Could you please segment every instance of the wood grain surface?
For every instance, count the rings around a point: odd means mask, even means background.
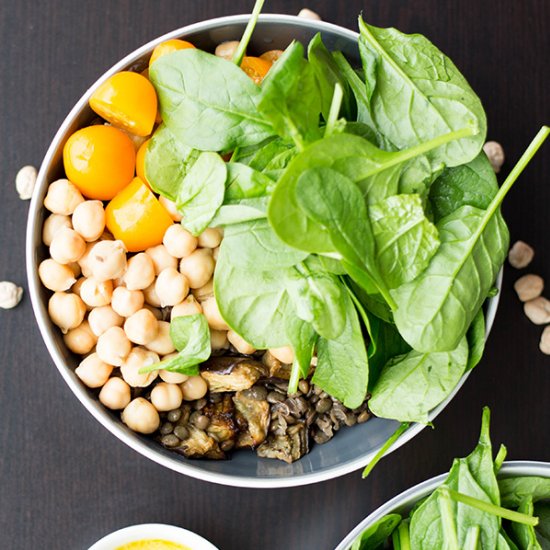
[[[179,475],[147,460],[114,438],[83,409],[58,374],[39,335],[28,296],[14,311],[0,310],[0,549],[86,549],[102,535],[126,525],[145,522],[164,522],[184,526],[210,539],[219,549],[331,549],[363,517],[403,489],[448,469],[452,457],[467,454],[476,440],[482,405],[489,404],[493,411],[493,439],[507,444],[510,459],[550,460],[550,358],[537,351],[541,329],[526,320],[511,285],[520,273],[507,266],[500,307],[484,359],[451,404],[437,419],[435,430],[426,429],[416,439],[381,462],[370,479],[362,482],[359,472],[314,486],[276,490],[246,490],[209,484]],[[2,196],[0,200],[0,280],[12,280],[26,288],[24,245],[27,203],[19,200],[14,187],[14,175],[24,163],[38,165],[59,124],[85,89],[117,60],[146,41],[177,27],[212,17],[249,11],[253,0],[88,0],[81,2],[74,0],[0,0],[0,168]],[[353,28],[360,10],[370,23],[426,34],[456,62],[483,100],[489,118],[489,138],[502,142],[507,153],[506,174],[542,123],[550,123],[550,2],[546,0],[367,0],[312,0],[309,6],[326,20]],[[512,191],[503,208],[514,240],[522,239],[532,244],[538,253],[530,269],[550,280],[550,144],[546,144]],[[295,14],[304,5],[294,0],[268,0],[265,11]]]

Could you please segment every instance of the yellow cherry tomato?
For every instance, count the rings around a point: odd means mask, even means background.
[[[125,133],[111,126],[105,125],[95,125],[78,130],[72,134],[64,146],[63,153],[64,168],[68,179],[75,184],[84,196],[91,199],[108,200],[112,198],[131,181],[134,176],[136,155],[133,142]]]
[[[123,71],[113,75],[95,91],[89,101],[90,107],[100,116],[115,126],[126,130],[138,136],[147,136],[152,132],[157,112],[157,98],[155,89],[149,80],[144,76],[138,73],[127,71]]]
[[[165,231],[174,223],[171,217],[152,192],[140,178],[136,177],[110,201],[105,210],[106,220],[106,226],[116,239],[123,241],[129,252],[137,252],[162,243]]]
[[[160,44],[156,46],[152,53],[149,63],[149,67],[160,57],[178,50],[193,48],[194,50],[195,46],[189,42],[183,40],[177,39],[171,39]]]
[[[149,144],[150,139],[148,139],[140,146],[137,152],[136,157],[136,175],[146,184],[151,187],[146,177],[145,172],[145,158],[148,142]]]
[[[272,64],[270,61],[258,57],[244,56],[242,62],[240,66],[243,71],[257,84],[261,82],[271,68]]]

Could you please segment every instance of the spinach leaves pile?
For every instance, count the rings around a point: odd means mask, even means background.
[[[340,52],[329,52],[318,33],[305,51],[302,44],[292,41],[258,87],[238,66],[254,23],[254,17],[241,42],[240,54],[232,62],[192,48],[161,57],[150,67],[150,79],[157,90],[163,122],[150,141],[145,161],[146,176],[155,191],[176,202],[186,229],[196,235],[211,225],[225,228],[213,283],[219,311],[228,325],[258,350],[289,345],[296,352],[288,392],[295,392],[300,378],[308,376],[313,355],[318,355],[313,382],[352,409],[360,405],[371,391],[370,409],[380,417],[427,423],[428,413],[448,396],[466,370],[478,361],[483,340],[481,307],[493,285],[508,249],[508,231],[500,213],[501,201],[546,135],[541,133],[500,190],[482,147],[486,136],[486,118],[481,102],[450,59],[422,36],[369,26],[360,19],[359,49],[363,66],[356,71]],[[189,347],[186,343],[172,369],[191,374],[197,371],[197,361],[184,356]],[[475,318],[478,338],[467,337]]]
[[[376,550],[390,547],[401,550],[439,550],[443,548],[450,550],[475,550],[479,548],[501,550],[542,550],[550,548],[550,478],[534,477],[497,477],[506,455],[506,448],[502,445],[494,460],[489,431],[490,412],[486,407],[483,412],[480,440],[472,453],[465,458],[455,459],[446,480],[432,493],[416,504],[406,518],[397,513],[388,514],[369,527],[354,542],[350,550]]]

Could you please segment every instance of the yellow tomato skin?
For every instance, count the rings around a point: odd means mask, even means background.
[[[122,128],[138,136],[148,136],[152,131],[157,113],[157,98],[155,89],[149,80],[141,74],[129,71],[123,71],[113,75],[94,92],[89,101],[90,107],[100,116],[116,127]]]
[[[137,152],[136,157],[136,174],[150,189],[151,187],[146,177],[145,172],[145,157],[148,143],[151,141],[148,139],[140,146]]]
[[[151,56],[149,63],[149,67],[160,57],[178,50],[193,48],[194,50],[195,46],[189,42],[183,40],[177,39],[173,39],[163,42],[155,47]]]
[[[137,252],[162,243],[166,229],[174,223],[165,208],[159,202],[153,193],[141,179],[136,177],[110,201],[105,210],[106,220],[106,226],[116,239],[123,241],[129,252]]]
[[[240,66],[243,71],[257,84],[259,84],[267,74],[273,64],[268,60],[257,57],[248,56],[244,56]]]
[[[130,138],[121,131],[111,126],[103,125],[96,125],[77,130],[67,141],[63,150],[63,158],[65,171],[68,179],[75,184],[84,196],[89,199],[108,200],[112,198],[131,181],[134,175],[136,156],[134,144]]]

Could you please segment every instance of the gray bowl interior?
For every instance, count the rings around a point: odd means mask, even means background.
[[[374,511],[355,527],[342,541],[335,550],[348,550],[356,538],[365,530],[387,514],[394,513],[398,513],[404,515],[408,514],[414,505],[419,501],[433,492],[437,487],[443,483],[448,474],[446,473],[425,481],[408,489],[395,497]],[[510,461],[504,463],[499,473],[499,478],[518,476],[522,477],[527,476],[545,477],[550,478],[550,464],[545,462],[529,461]]]
[[[210,20],[174,31],[143,46],[118,63],[100,78],[77,103],[58,131],[47,153],[39,173],[37,187],[30,206],[27,234],[27,267],[30,292],[36,317],[44,340],[58,369],[73,392],[94,417],[116,436],[138,452],[167,467],[190,476],[214,482],[237,486],[256,487],[278,487],[300,485],[332,478],[348,473],[368,463],[380,447],[395,430],[399,423],[380,419],[372,419],[351,429],[343,429],[327,444],[314,446],[311,452],[300,460],[290,465],[276,460],[260,459],[252,452],[236,452],[229,461],[189,460],[165,449],[151,439],[137,434],[125,427],[116,415],[105,409],[97,400],[97,393],[85,389],[73,372],[78,363],[77,358],[66,349],[59,331],[50,321],[47,312],[48,291],[40,285],[37,274],[37,265],[47,256],[47,250],[41,242],[41,229],[46,213],[42,206],[48,184],[63,174],[62,151],[65,141],[77,129],[90,123],[95,116],[88,106],[88,98],[97,85],[116,72],[126,69],[143,70],[155,45],[169,38],[185,38],[204,50],[211,51],[221,42],[240,38],[248,19],[247,15]],[[328,23],[305,20],[293,16],[261,15],[248,51],[258,54],[271,49],[284,49],[294,38],[306,45],[317,32],[321,32],[324,42],[330,50],[341,50],[353,64],[359,66],[359,58],[356,33]],[[391,449],[395,449],[418,433],[424,427],[416,424],[408,430]],[[487,328],[491,326],[497,306],[497,298],[491,301],[487,317]],[[446,401],[432,413],[432,419],[445,407]]]

